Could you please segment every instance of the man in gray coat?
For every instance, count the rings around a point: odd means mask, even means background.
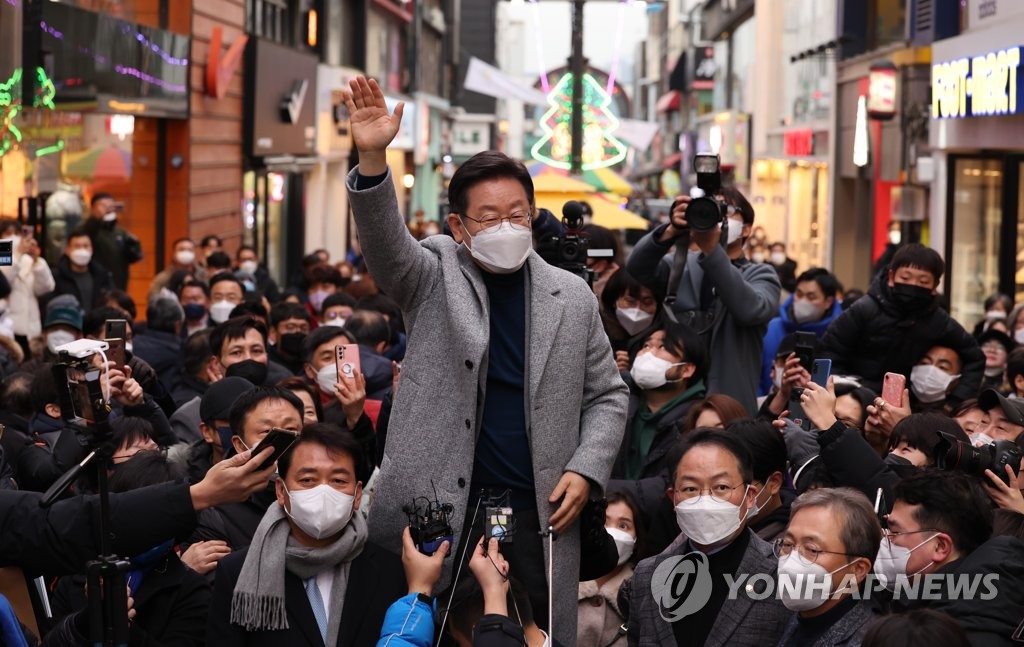
[[[408,346],[392,412],[370,520],[370,539],[399,553],[408,516],[403,510],[418,496],[434,497],[455,507],[451,519],[459,548],[455,559],[447,561],[446,581],[464,553],[461,547],[477,543],[463,528],[483,525],[482,493],[506,492],[517,517],[518,531],[508,554],[513,574],[546,603],[535,614],[547,624],[545,571],[548,541],[541,542],[537,531],[552,526],[558,535],[553,554],[553,637],[565,645],[575,644],[577,583],[580,562],[578,518],[589,496],[600,495],[620,445],[625,423],[627,389],[618,374],[592,292],[584,281],[546,263],[532,250],[531,224],[535,211],[532,181],[523,165],[499,153],[483,152],[462,165],[449,184],[451,237],[433,236],[419,243],[411,236],[400,213],[385,153],[401,125],[402,103],[390,115],[377,83],[358,77],[346,98],[360,163],[348,177],[348,189],[364,257],[378,286],[401,305],[409,329]]]
[[[715,429],[700,429],[687,434],[671,454],[672,485],[668,490],[682,534],[661,554],[641,561],[620,593],[620,604],[628,599],[628,644],[649,646],[702,645],[706,647],[757,647],[776,644],[782,634],[790,614],[770,589],[775,577],[778,563],[771,545],[759,538],[745,523],[757,495],[750,452],[735,434]]]
[[[677,318],[703,334],[711,355],[711,367],[708,379],[708,393],[724,393],[735,398],[753,415],[757,412],[756,399],[764,338],[768,323],[777,314],[781,288],[777,274],[771,265],[749,262],[742,249],[754,222],[754,209],[736,188],[724,187],[720,196],[728,206],[728,229],[725,246],[721,244],[722,233],[717,229],[707,232],[690,231],[685,214],[690,197],[681,195],[675,203],[670,222],[655,229],[640,240],[627,261],[626,270],[640,282],[650,287],[677,289],[676,298],[671,307]],[[676,286],[668,286],[676,255],[666,256],[672,246],[681,240],[684,244],[676,246],[676,253],[691,243]]]

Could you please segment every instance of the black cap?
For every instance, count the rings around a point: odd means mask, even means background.
[[[1007,353],[1011,352],[1015,348],[1016,344],[1012,338],[1005,333],[999,330],[989,328],[978,337],[978,341],[979,347],[988,341],[994,340],[1000,343],[1005,348]]]
[[[980,408],[984,411],[988,411],[998,406],[1000,406],[1008,420],[1012,423],[1019,426],[1024,426],[1024,401],[1020,400],[1010,400],[999,393],[994,389],[986,389],[980,396],[978,401]]]
[[[235,401],[243,394],[255,388],[253,384],[244,378],[233,376],[229,376],[211,384],[201,398],[200,407],[200,420],[207,423],[217,420],[228,420],[230,416],[230,410]]]

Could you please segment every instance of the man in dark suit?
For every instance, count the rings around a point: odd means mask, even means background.
[[[167,298],[159,298],[150,302],[147,307],[147,328],[133,336],[133,354],[147,362],[156,372],[166,392],[173,392],[181,382],[183,365],[182,348],[180,337],[180,330],[185,318],[183,310],[178,301]]]
[[[261,645],[373,647],[377,642],[388,606],[406,592],[405,580],[400,558],[367,542],[367,525],[359,509],[363,472],[359,445],[351,434],[329,424],[318,424],[306,426],[296,443],[278,460],[277,501],[268,508],[248,550],[235,552],[220,562],[208,621],[207,644],[222,646]]]
[[[632,580],[624,586],[630,616],[629,645],[693,645],[742,647],[777,644],[790,613],[765,587],[776,578],[777,562],[772,547],[745,526],[758,491],[753,484],[752,459],[749,450],[734,434],[721,430],[704,429],[693,432],[684,437],[670,455],[669,464],[674,466],[672,486],[668,489],[682,534],[663,554],[639,562]],[[691,585],[683,592],[670,585],[681,578]]]

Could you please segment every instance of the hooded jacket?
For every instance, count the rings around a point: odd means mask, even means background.
[[[962,364],[960,380],[948,399],[958,402],[977,396],[983,375],[985,358],[975,339],[940,306],[937,298],[924,310],[905,313],[893,299],[892,292],[884,275],[880,275],[871,286],[868,295],[859,299],[832,322],[822,339],[821,357],[832,359],[832,375],[856,375],[862,377],[861,384],[877,393],[881,392],[883,377],[886,372],[898,373],[909,377],[914,366],[929,349],[937,345],[948,347],[957,352]]]
[[[771,377],[771,369],[782,340],[786,335],[798,332],[811,332],[820,338],[824,335],[830,324],[843,313],[840,300],[836,299],[822,320],[801,323],[797,323],[793,318],[793,309],[794,297],[790,296],[779,309],[779,314],[769,322],[767,331],[765,336],[758,395],[763,396],[769,394],[773,385]]]

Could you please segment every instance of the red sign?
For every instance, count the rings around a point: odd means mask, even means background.
[[[209,96],[219,99],[225,96],[230,79],[242,61],[242,57],[248,38],[245,34],[239,34],[226,52],[222,54],[223,27],[215,26],[212,33],[206,70],[206,92]]]
[[[892,119],[896,112],[897,86],[897,68],[890,62],[886,61],[872,66],[869,71],[867,107],[868,115],[871,119],[884,120]]]
[[[809,129],[798,129],[789,131],[784,133],[784,155],[792,157],[809,157],[813,155],[814,143],[813,130]]]

